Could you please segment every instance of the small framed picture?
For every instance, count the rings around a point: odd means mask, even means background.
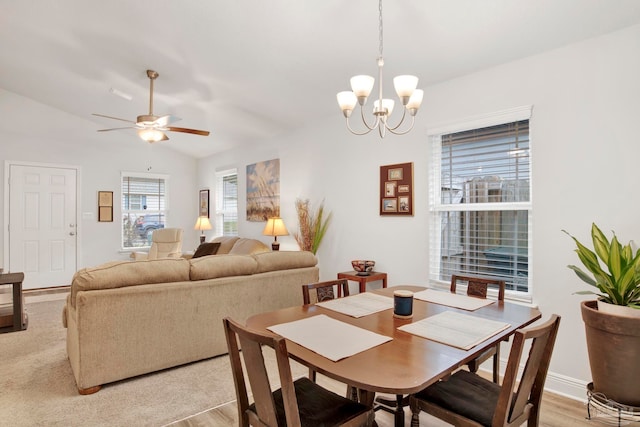
[[[395,197],[396,189],[396,182],[386,182],[385,185],[385,197]]]
[[[410,192],[410,186],[408,185],[399,185],[398,188],[398,193],[406,193]]]
[[[200,190],[199,195],[199,216],[203,216],[209,218],[209,191],[208,189],[206,190]]]
[[[382,211],[385,212],[397,212],[397,199],[395,198],[386,198],[382,200]]]
[[[405,196],[403,197],[399,197],[398,200],[399,212],[407,212],[410,210],[409,203],[409,197]]]
[[[113,222],[113,191],[98,191],[98,222]]]
[[[388,170],[388,180],[402,180],[403,178],[403,169],[401,168],[394,168]]]

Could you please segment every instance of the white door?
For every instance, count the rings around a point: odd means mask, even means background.
[[[25,276],[22,288],[29,289],[69,285],[76,268],[77,221],[76,194],[76,182],[77,170],[68,168],[16,165],[10,165],[9,178],[9,266],[10,272],[24,272]]]

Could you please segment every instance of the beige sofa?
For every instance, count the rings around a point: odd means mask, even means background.
[[[97,392],[103,384],[227,353],[222,321],[226,315],[243,322],[256,313],[302,304],[301,284],[319,281],[319,272],[315,256],[309,252],[263,252],[244,255],[231,253],[236,243],[244,244],[245,250],[254,251],[259,245],[241,238],[232,245],[220,245],[222,254],[190,259],[170,259],[114,262],[78,271],[74,277],[63,313],[63,323],[67,330],[67,352],[79,392],[85,394]]]

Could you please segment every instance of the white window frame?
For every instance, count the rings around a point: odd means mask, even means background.
[[[153,213],[157,213],[163,216],[165,221],[165,229],[169,224],[169,175],[122,171],[120,179],[120,206],[121,212],[120,219],[121,251],[126,252],[130,252],[142,249],[147,249],[151,246],[149,245],[130,247],[124,247],[125,240],[123,223],[126,215],[131,214],[139,215]],[[123,191],[123,180],[126,178],[135,178],[160,179],[164,181],[164,209],[161,209],[150,211],[143,209],[133,209],[125,210],[124,203],[125,194]]]
[[[492,113],[434,127],[428,131],[428,140],[431,148],[429,162],[430,167],[429,186],[429,232],[430,236],[429,255],[429,281],[433,286],[448,289],[450,284],[439,279],[440,275],[441,221],[440,213],[449,211],[478,210],[478,204],[461,205],[443,204],[441,195],[442,189],[441,181],[442,165],[442,135],[499,125],[524,120],[530,120],[532,113],[533,106],[524,106],[508,110]],[[532,303],[533,271],[532,242],[533,202],[533,185],[531,185],[529,202],[485,203],[481,206],[482,210],[494,210],[498,211],[513,210],[526,210],[528,222],[528,261],[527,292],[511,290],[505,291],[505,298],[511,300]],[[532,144],[530,144],[530,179],[533,184],[532,171],[533,167]],[[531,126],[528,138],[532,141]],[[490,294],[495,293],[490,290]]]
[[[237,182],[238,176],[237,168],[233,168],[216,172],[216,178],[215,195],[216,199],[215,208],[215,236],[224,236],[224,215],[232,216],[235,215],[236,219],[236,228],[234,233],[225,235],[232,236],[238,236],[238,223],[239,219],[238,210],[238,192],[236,195],[236,209],[225,209],[224,196],[225,198],[224,189],[224,178],[235,174]]]

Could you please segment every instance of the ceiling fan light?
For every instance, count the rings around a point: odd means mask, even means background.
[[[160,141],[164,139],[165,135],[160,131],[156,129],[150,128],[141,129],[137,132],[141,139],[147,142],[151,143]]]

